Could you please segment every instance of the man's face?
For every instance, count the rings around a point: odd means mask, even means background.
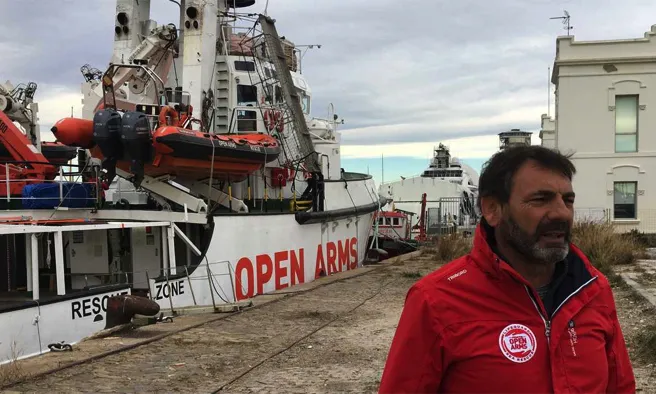
[[[507,204],[498,206],[499,212],[490,224],[498,229],[498,236],[517,252],[525,257],[527,261],[541,264],[554,263],[562,260],[568,255],[571,238],[571,229],[573,221],[573,211],[574,195],[570,180],[562,174],[540,167],[535,162],[529,161],[519,168],[513,180],[510,198]]]

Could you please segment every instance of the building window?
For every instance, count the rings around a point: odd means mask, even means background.
[[[637,152],[638,117],[638,95],[618,95],[615,99],[615,119],[616,123],[615,128],[615,152]]]
[[[614,219],[637,219],[637,182],[614,182]]]

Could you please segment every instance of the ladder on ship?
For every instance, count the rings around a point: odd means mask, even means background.
[[[224,55],[217,58],[216,65],[217,71],[216,76],[217,80],[216,91],[216,104],[215,129],[214,133],[221,134],[228,133],[230,130],[230,113],[229,106],[230,84],[228,64]]]
[[[314,149],[314,145],[302,109],[299,96],[294,85],[290,72],[286,63],[286,59],[279,35],[275,26],[274,20],[267,16],[263,15],[259,15],[259,22],[261,26],[266,50],[271,52],[271,58],[269,59],[275,67],[277,76],[279,80],[284,101],[290,110],[291,121],[297,138],[299,152],[307,170],[314,173],[321,173],[321,168],[317,153]]]

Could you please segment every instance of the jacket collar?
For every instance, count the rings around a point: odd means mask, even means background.
[[[557,277],[553,283],[554,287],[549,290],[544,302],[537,297],[537,293],[533,290],[533,300],[539,304],[550,318],[575,294],[579,293],[579,299],[585,303],[602,289],[595,280],[599,273],[590,263],[586,256],[574,245],[570,242],[570,252],[566,258],[566,264],[558,264]],[[529,289],[531,285],[515,270],[505,260],[495,249],[494,233],[493,228],[486,223],[483,218],[476,229],[473,246],[470,256],[488,277],[494,280],[513,280]],[[594,281],[596,285],[590,286]]]
[[[488,274],[497,279],[500,273],[500,265],[502,258],[493,249],[491,245],[495,245],[494,233],[493,228],[486,222],[484,218],[481,219],[477,226],[475,231],[472,250],[470,255],[481,269]]]
[[[508,273],[525,284],[529,284],[511,266],[504,257],[500,253],[496,247],[496,241],[494,235],[494,229],[486,221],[482,217],[475,231],[473,245],[470,255],[478,266],[491,277],[497,279],[501,279],[501,274]],[[587,258],[577,246],[570,242],[570,252],[566,259],[568,260],[567,269],[567,275],[574,277],[576,283],[581,283],[589,280],[592,276],[592,266]]]

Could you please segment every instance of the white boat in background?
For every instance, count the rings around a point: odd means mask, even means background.
[[[155,301],[165,313],[175,313],[189,307],[218,307],[361,266],[367,250],[373,214],[386,200],[379,197],[372,177],[343,170],[340,161],[340,133],[336,130],[338,115],[323,119],[311,116],[312,96],[308,81],[298,72],[294,44],[279,38],[273,19],[263,15],[254,18],[235,9],[253,5],[255,0],[183,0],[180,9],[180,26],[161,25],[150,19],[149,0],[116,0],[115,26],[106,26],[115,41],[110,66],[105,73],[84,65],[82,119],[64,118],[52,130],[60,143],[80,148],[80,161],[77,170],[53,172],[14,191],[13,164],[0,162],[0,173],[6,173],[6,200],[0,215],[0,253],[8,257],[0,272],[6,280],[0,281],[0,363],[48,352],[48,345],[64,342],[70,344],[108,327],[107,301],[112,295],[125,293],[141,295]],[[111,199],[103,199],[102,184],[115,184],[131,182],[131,197],[120,198],[121,190],[112,191]],[[4,125],[25,152],[36,150],[16,127]],[[162,135],[174,138],[177,145],[169,144]],[[241,30],[236,22],[252,24]],[[134,193],[148,193],[146,201]],[[262,152],[276,152],[273,159]],[[72,178],[85,183],[63,182]]]
[[[471,167],[451,155],[448,147],[440,143],[434,150],[434,155],[427,169],[420,175],[409,177],[404,177],[400,180],[381,184],[379,188],[379,194],[393,201],[385,208],[389,210],[400,209],[414,213],[416,222],[421,217],[422,195],[426,193],[426,235],[432,235],[437,233],[450,232],[459,229],[463,231],[471,231],[478,219],[476,204],[478,185],[478,173]],[[415,222],[413,228],[419,223]]]
[[[480,213],[477,206],[479,174],[470,166],[451,156],[449,148],[441,143],[434,150],[434,155],[428,168],[420,175],[404,178],[398,181],[383,183],[379,186],[379,194],[392,201],[385,209],[392,211],[398,209],[416,214],[416,221],[413,226],[413,236],[417,237],[420,233],[418,222],[422,211],[422,196],[426,193],[425,206],[425,236],[455,232],[472,233],[480,217]],[[500,151],[514,146],[531,145],[531,132],[526,132],[519,129],[512,129],[498,134]]]

